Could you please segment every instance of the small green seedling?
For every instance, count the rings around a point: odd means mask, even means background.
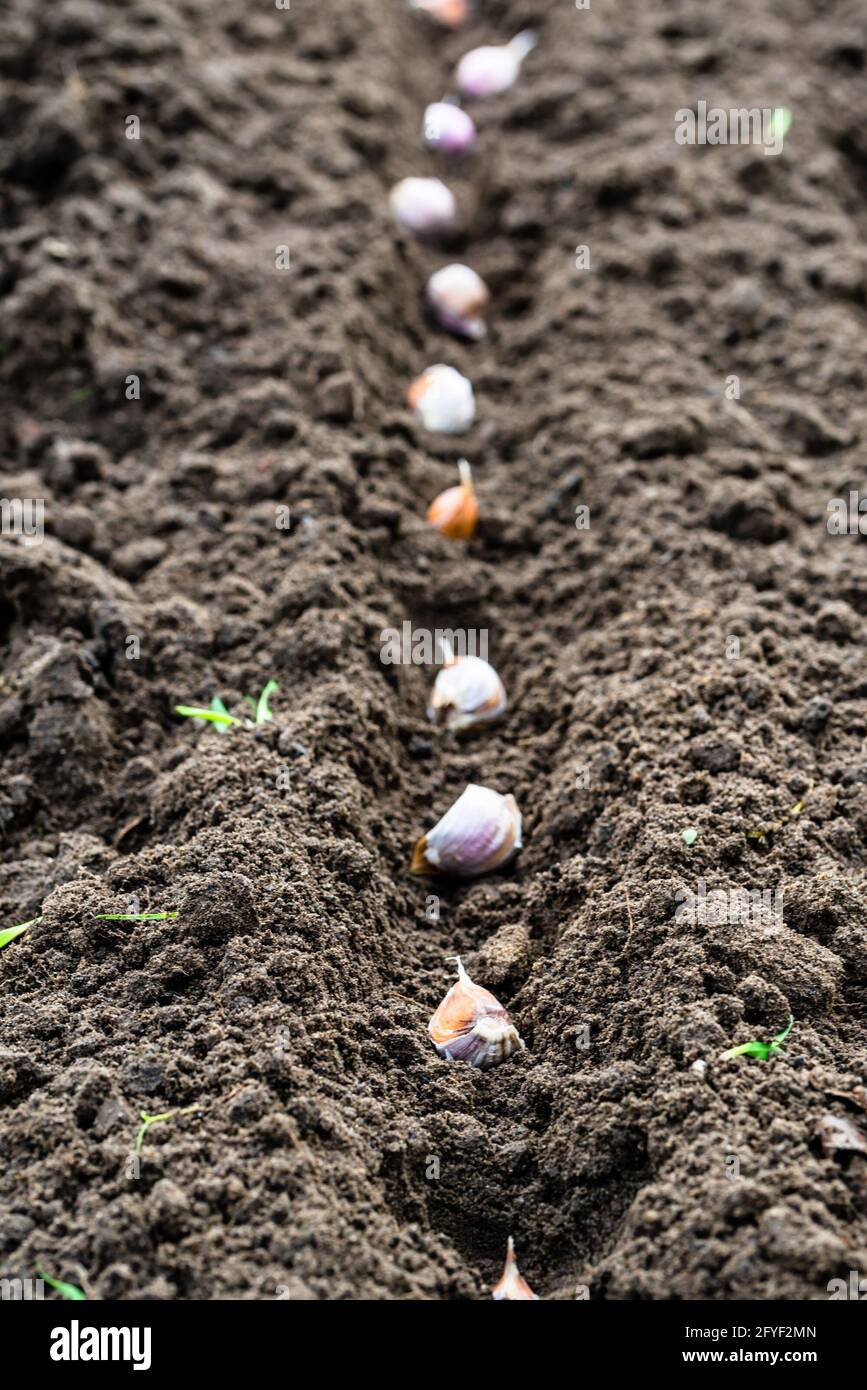
[[[767,1043],[756,1040],[734,1047],[721,1054],[719,1060],[730,1060],[742,1055],[752,1056],[766,1061],[781,1051],[783,1043],[790,1033],[794,1023],[794,1018],[790,1014],[788,1023],[785,1029],[776,1035]]]
[[[682,837],[687,847],[691,847],[695,842],[698,836],[698,831],[693,828],[687,828],[682,833]]]
[[[787,108],[775,108],[772,113],[770,124],[770,138],[774,141],[778,138],[782,141],[790,129],[792,121],[792,112]]]
[[[788,815],[777,821],[747,832],[747,838],[754,839],[763,842],[768,834],[776,830],[781,829],[787,824],[801,815],[805,808],[808,799],[813,789],[813,785],[811,781],[806,793],[792,808]]]
[[[176,911],[171,912],[137,913],[124,913],[96,914],[96,920],[131,921],[149,921],[154,920],[158,921],[176,919],[180,914]]]
[[[213,723],[224,731],[229,725],[241,726],[246,722],[219,710],[188,706],[183,705],[174,707],[176,713],[184,717],[196,718]]]
[[[0,949],[8,945],[30,927],[41,919],[38,917],[27,922],[6,929],[0,930]]]
[[[156,1115],[151,1115],[146,1112],[140,1112],[140,1118],[142,1122],[135,1141],[135,1153],[140,1154],[146,1133],[153,1124],[166,1122],[178,1115],[183,1115],[192,1113],[203,1108],[200,1104]]]
[[[169,1121],[176,1112],[167,1112],[157,1115],[151,1115],[146,1112],[140,1112],[140,1119],[142,1122],[135,1141],[135,1153],[140,1153],[148,1129],[154,1124]]]
[[[54,1279],[41,1271],[37,1270],[37,1277],[61,1294],[63,1298],[72,1301],[87,1301],[87,1296],[78,1286]]]
[[[268,702],[270,696],[279,690],[279,683],[269,679],[258,698],[251,696],[244,697],[254,711],[255,716],[254,720],[237,718],[229,713],[220,698],[215,696],[208,709],[183,705],[174,707],[176,713],[184,717],[196,718],[212,723],[223,733],[231,726],[251,728],[273,719],[273,715]]]
[[[245,698],[254,710],[255,714],[255,724],[259,725],[272,719],[273,715],[268,704],[269,696],[279,691],[279,684],[273,679],[267,682],[257,701],[252,695]]]
[[[219,696],[214,696],[211,701],[210,709],[213,713],[227,717],[227,723],[215,722],[214,726],[217,731],[224,734],[228,732],[231,717],[227,708],[222,700]]]

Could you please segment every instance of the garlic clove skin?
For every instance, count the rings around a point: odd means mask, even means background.
[[[466,23],[472,12],[472,7],[469,0],[410,0],[411,8],[422,11],[444,27],[456,29]]]
[[[434,272],[429,278],[426,289],[427,300],[435,317],[443,327],[463,337],[478,340],[485,336],[487,329],[483,318],[490,302],[490,293],[485,283],[477,273],[468,266],[458,263],[452,263]]]
[[[536,45],[537,39],[533,31],[523,31],[504,46],[485,46],[469,51],[458,63],[455,76],[458,88],[464,96],[480,98],[497,95],[509,89],[517,80],[523,60]]]
[[[468,541],[475,532],[479,514],[479,508],[475,493],[470,465],[466,459],[462,459],[457,463],[461,480],[459,485],[448,488],[438,495],[431,504],[427,513],[427,521],[451,540]]]
[[[502,1276],[492,1291],[492,1298],[496,1301],[539,1301],[538,1295],[534,1294],[519,1271],[515,1257],[513,1239],[509,1236],[507,1244],[507,1251],[505,1264]]]
[[[410,386],[407,393],[408,403],[423,426],[432,432],[451,434],[462,434],[472,425],[475,415],[474,395],[471,382],[454,368],[445,364],[436,364],[426,369]]]
[[[390,210],[398,225],[420,237],[437,237],[444,236],[453,231],[457,223],[457,204],[451,191],[440,179],[432,178],[409,177],[402,180],[392,188],[389,197]]]
[[[503,714],[507,706],[506,693],[498,674],[489,663],[476,656],[465,656],[442,668],[436,677],[427,712],[432,723],[442,726],[453,732],[462,732],[480,723],[494,721]]]
[[[419,839],[414,847],[410,871],[417,875],[442,874],[471,879],[503,867],[522,849],[522,819],[514,798],[476,784],[469,784],[433,829]]]
[[[525,1046],[507,1012],[492,993],[473,982],[457,956],[458,981],[452,986],[430,1020],[428,1027],[429,1035],[439,1055],[449,1060],[465,1062],[485,1071],[505,1060],[514,1052],[524,1050]]]
[[[476,140],[476,127],[471,117],[459,105],[446,101],[429,104],[425,110],[422,128],[423,143],[429,148],[453,155],[462,155],[472,148]]]

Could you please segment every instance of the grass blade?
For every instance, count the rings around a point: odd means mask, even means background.
[[[63,1298],[72,1301],[87,1301],[87,1295],[77,1286],[54,1279],[41,1271],[37,1270],[37,1277],[61,1294]]]
[[[0,950],[12,942],[26,930],[41,919],[38,917],[27,922],[6,929],[0,930]]]
[[[184,717],[198,718],[219,725],[227,726],[232,725],[241,725],[243,721],[229,714],[219,710],[179,705],[174,707],[175,712]]]
[[[214,696],[211,701],[210,710],[217,714],[227,716],[230,721],[231,717],[227,708],[219,696]],[[215,726],[220,733],[224,733],[228,732],[229,723],[221,723],[217,722]]]
[[[96,920],[133,921],[143,921],[176,919],[180,914],[176,911],[170,912],[138,913],[120,913],[96,914]]]
[[[268,702],[270,696],[280,690],[278,682],[272,679],[267,682],[260,695],[256,708],[256,712],[255,721],[257,725],[261,724],[273,718]]]

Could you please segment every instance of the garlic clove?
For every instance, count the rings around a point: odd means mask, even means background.
[[[473,10],[469,0],[410,0],[411,8],[421,10],[442,25],[449,28],[458,28],[466,22]]]
[[[469,540],[475,531],[478,520],[479,511],[469,463],[465,458],[458,461],[461,484],[446,489],[435,498],[427,511],[427,521],[448,537],[455,540]]]
[[[407,399],[410,407],[425,428],[433,432],[452,434],[464,433],[474,421],[475,407],[472,383],[454,368],[444,364],[436,364],[426,369],[408,388]]]
[[[487,662],[477,656],[465,656],[452,661],[438,672],[427,711],[428,717],[432,722],[455,732],[465,730],[479,723],[493,721],[506,710],[507,702],[505,690],[495,669]]]
[[[508,44],[500,46],[485,46],[469,51],[460,61],[456,70],[456,82],[460,92],[469,97],[485,97],[499,94],[509,89],[517,80],[523,60],[536,45],[537,38],[534,32],[527,30],[517,35]]]
[[[413,874],[451,874],[466,878],[476,877],[505,866],[522,847],[522,819],[514,798],[475,784],[469,784],[433,829],[419,839],[414,848],[410,869]]]
[[[471,117],[457,104],[445,100],[428,105],[424,113],[422,129],[422,138],[428,148],[456,155],[463,154],[472,148],[476,140],[476,127]]]
[[[455,228],[457,221],[457,204],[451,191],[440,179],[432,178],[409,177],[403,179],[392,188],[389,197],[389,205],[393,217],[401,227],[421,237],[436,237],[446,235]]]
[[[483,1070],[491,1068],[525,1046],[507,1012],[492,993],[473,982],[457,956],[458,980],[450,989],[433,1015],[428,1026],[429,1035],[439,1055],[449,1060],[464,1061]]]
[[[519,1271],[515,1257],[513,1239],[509,1236],[507,1244],[507,1252],[503,1274],[492,1292],[493,1299],[497,1301],[539,1301],[538,1295],[534,1294]]]
[[[484,315],[490,300],[489,290],[479,275],[468,266],[454,262],[434,272],[428,280],[426,296],[433,313],[442,326],[459,335],[477,340],[485,336],[486,330]]]

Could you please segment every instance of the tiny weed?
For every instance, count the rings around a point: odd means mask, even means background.
[[[140,1154],[146,1134],[153,1124],[166,1122],[179,1115],[189,1114],[204,1108],[200,1105],[196,1105],[155,1115],[151,1115],[146,1112],[140,1112],[141,1125],[138,1131],[135,1142],[135,1153]]]
[[[787,108],[775,108],[772,114],[770,125],[770,135],[772,140],[776,140],[778,136],[782,141],[787,134],[792,124],[792,112]]]
[[[41,1271],[36,1270],[37,1277],[61,1294],[63,1298],[72,1301],[87,1301],[87,1296],[78,1286],[54,1279]]]
[[[8,945],[30,927],[41,919],[38,917],[27,922],[4,929],[0,931],[0,949]]]
[[[781,1051],[783,1043],[790,1033],[795,1020],[791,1014],[786,1028],[776,1035],[767,1043],[756,1040],[751,1041],[732,1048],[722,1053],[719,1060],[730,1060],[742,1055],[752,1056],[766,1061]]]
[[[267,682],[257,700],[251,696],[246,697],[247,702],[251,705],[255,713],[255,724],[259,725],[274,718],[268,703],[269,696],[279,691],[279,684],[273,679]]]
[[[96,920],[129,921],[158,921],[176,919],[180,914],[176,911],[171,912],[121,913],[96,914]]]
[[[753,830],[747,832],[747,838],[755,839],[762,843],[766,836],[776,830],[781,829],[787,824],[801,815],[813,788],[813,783],[811,782],[805,794],[792,808],[788,815],[778,821],[770,823]]]
[[[183,717],[195,718],[212,723],[222,732],[226,732],[230,726],[252,728],[272,719],[273,715],[269,705],[269,697],[279,690],[279,684],[274,680],[269,680],[258,697],[250,696],[244,697],[254,712],[254,719],[241,719],[230,714],[219,697],[213,697],[210,708],[193,707],[184,705],[174,706],[175,712]]]
[[[226,722],[215,722],[214,726],[219,733],[227,733],[231,721],[231,717],[227,708],[219,696],[214,696],[211,701],[210,710],[216,714],[226,716]]]

